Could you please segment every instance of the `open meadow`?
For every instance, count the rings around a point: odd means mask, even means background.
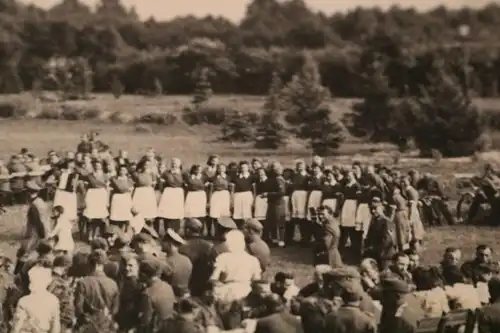
[[[167,158],[180,157],[187,166],[194,163],[205,164],[208,154],[219,154],[223,161],[234,161],[259,157],[270,160],[278,160],[291,167],[295,158],[311,159],[311,154],[301,145],[292,141],[289,147],[278,151],[256,150],[248,144],[221,143],[216,140],[220,133],[218,127],[209,125],[189,126],[181,122],[171,126],[149,125],[147,132],[138,129],[136,124],[115,124],[97,119],[86,121],[73,121],[38,119],[0,119],[0,158],[8,159],[9,155],[25,147],[38,155],[44,155],[51,149],[61,151],[74,150],[79,141],[80,136],[90,130],[98,130],[101,134],[101,140],[111,146],[113,150],[126,149],[133,158],[137,158],[149,147],[154,147],[159,153]],[[340,156],[326,158],[327,163],[351,164],[354,160],[379,162],[404,170],[412,168],[430,171],[438,176],[443,182],[449,197],[456,198],[458,194],[453,179],[453,173],[479,173],[486,160],[496,162],[497,153],[490,153],[472,158],[446,159],[439,161],[397,155],[391,145],[376,145],[349,139],[340,150]],[[425,264],[438,263],[444,249],[449,246],[460,247],[464,253],[464,258],[472,257],[475,246],[480,243],[490,244],[496,251],[500,253],[500,229],[481,227],[454,226],[428,229],[422,259]],[[116,101],[113,97],[100,95],[94,100],[86,102],[73,102],[92,105],[108,112],[120,111],[126,113],[162,112],[179,113],[189,102],[189,97],[166,97],[158,98],[125,96]],[[7,212],[0,216],[0,253],[13,258],[24,230],[26,207],[9,207]],[[280,269],[294,272],[301,285],[311,276],[311,255],[307,249],[287,248],[273,250],[273,264],[269,274],[273,274]],[[258,111],[262,107],[263,97],[249,97],[227,96],[214,98],[209,102],[230,107],[234,104],[240,110]],[[348,111],[352,101],[346,100],[334,100],[331,106],[341,114]],[[478,101],[489,106],[498,104],[500,107],[500,102],[492,100]]]

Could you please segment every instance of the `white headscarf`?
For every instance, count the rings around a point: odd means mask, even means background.
[[[225,239],[226,237],[225,243],[229,252],[234,253],[242,253],[246,251],[246,244],[244,235],[241,231],[237,230],[231,230],[226,234]]]
[[[39,266],[35,266],[28,271],[29,283],[29,288],[32,293],[35,292],[45,291],[52,281],[52,274],[51,269]]]

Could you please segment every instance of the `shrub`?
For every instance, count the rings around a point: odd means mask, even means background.
[[[136,124],[134,127],[135,132],[140,133],[152,133],[153,131],[151,127],[147,124]]]
[[[159,112],[155,113],[147,113],[140,116],[136,119],[136,122],[141,123],[147,124],[166,125],[166,126],[173,125],[177,123],[177,118],[176,116],[166,112]]]
[[[221,128],[221,136],[219,140],[229,142],[247,142],[255,140],[255,120],[251,113],[246,113],[244,114],[238,111],[228,114],[227,120],[224,123]]]
[[[62,111],[60,115],[62,120],[74,121],[89,120],[94,120],[99,118],[102,111],[98,107],[94,106],[86,107],[88,106],[70,105],[64,105],[61,107]]]
[[[112,113],[111,113],[108,118],[111,123],[118,124],[127,124],[131,123],[135,120],[136,120],[134,116],[132,114],[126,113],[120,111],[116,111]]]
[[[184,108],[182,115],[182,120],[187,124],[191,126],[204,124],[215,125],[222,125],[226,121],[228,113],[234,112],[233,110],[223,107],[201,106],[197,108],[190,108],[188,107]]]
[[[20,103],[13,101],[7,101],[5,102],[0,102],[0,118],[21,118],[25,116],[28,112],[29,111],[27,107],[21,103]]]
[[[43,106],[41,111],[37,116],[38,119],[43,119],[56,120],[61,119],[61,115],[63,111],[60,107],[59,105],[54,104],[52,105],[47,105]]]

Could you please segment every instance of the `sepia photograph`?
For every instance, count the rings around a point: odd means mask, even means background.
[[[500,333],[500,2],[455,0],[162,0],[0,0],[0,333]]]

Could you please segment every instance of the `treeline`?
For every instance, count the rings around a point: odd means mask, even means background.
[[[429,83],[428,75],[433,69],[436,59],[444,59],[463,85],[478,95],[492,97],[499,94],[500,52],[500,5],[492,4],[478,10],[469,9],[451,10],[442,7],[423,13],[399,7],[393,7],[387,11],[376,9],[356,9],[345,14],[328,15],[311,11],[302,0],[279,1],[275,0],[255,0],[251,2],[242,21],[238,25],[220,17],[182,17],[162,22],[151,19],[141,22],[133,8],[127,8],[118,0],[101,0],[97,8],[90,8],[77,0],[65,0],[46,11],[31,5],[24,5],[14,0],[0,0],[0,92],[13,93],[30,89],[45,89],[64,84],[65,79],[53,75],[53,67],[67,64],[67,59],[86,64],[81,79],[86,81],[86,87],[98,92],[111,91],[112,82],[120,81],[125,93],[147,93],[161,89],[162,93],[173,94],[193,93],[199,70],[209,70],[213,93],[254,94],[266,94],[274,71],[286,82],[300,69],[303,63],[302,51],[308,48],[318,64],[323,83],[335,97],[358,97],[366,95],[365,81],[367,68],[376,61],[384,63],[385,73],[391,86],[399,96],[418,95],[421,86]],[[457,31],[462,24],[470,27],[470,34],[460,36]]]

